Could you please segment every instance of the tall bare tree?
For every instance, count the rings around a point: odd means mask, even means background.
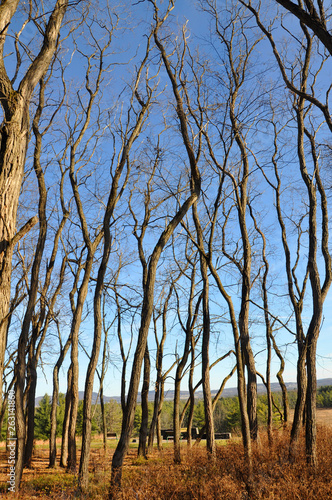
[[[129,117],[127,122],[123,128],[126,132],[123,134],[118,161],[115,166],[111,186],[109,197],[107,203],[103,221],[103,233],[104,241],[102,258],[98,273],[94,297],[94,337],[91,355],[86,378],[83,412],[83,423],[82,446],[79,476],[79,482],[82,489],[86,488],[88,481],[88,465],[90,452],[91,436],[91,402],[93,387],[94,377],[99,355],[102,332],[101,301],[104,285],[104,281],[112,244],[112,238],[110,229],[111,223],[117,203],[124,191],[128,180],[130,169],[130,156],[131,148],[141,132],[145,121],[147,117],[150,104],[155,92],[155,88],[150,86],[152,82],[147,78],[145,84],[146,97],[143,101],[139,95],[138,90],[142,74],[145,69],[145,65],[149,56],[151,35],[149,36],[147,46],[146,53],[137,73],[133,86],[129,109],[127,116]],[[119,187],[121,176],[125,168],[127,165],[127,172],[120,188]],[[138,112],[133,106],[136,101],[140,108]],[[130,114],[134,114],[134,119],[130,121]]]
[[[11,81],[6,69],[4,59],[4,48],[11,20],[18,10],[19,0],[5,0],[0,5],[0,99],[3,112],[3,118],[0,135],[1,144],[0,167],[0,211],[1,215],[0,226],[0,278],[1,284],[0,317],[0,379],[2,381],[6,334],[10,296],[11,272],[11,265],[13,249],[18,240],[31,226],[37,222],[37,217],[30,221],[18,232],[16,228],[16,219],[18,203],[23,176],[24,168],[30,133],[29,105],[35,88],[39,81],[45,73],[55,53],[60,29],[68,4],[68,0],[57,0],[48,18],[43,15],[40,24],[45,23],[38,53],[34,56],[27,70],[15,89],[15,81],[20,69],[21,56],[18,43],[19,37],[25,26],[34,17],[32,2],[26,19],[16,37],[17,60],[16,73]],[[20,382],[24,387],[24,374],[20,373]],[[21,475],[18,471],[16,484],[20,483]],[[25,342],[20,346],[23,350]]]
[[[1,215],[0,228],[0,239],[1,243],[0,256],[1,303],[0,318],[0,377],[2,381],[6,333],[6,325],[8,317],[11,277],[11,265],[13,249],[19,238],[35,223],[37,219],[27,223],[20,231],[16,232],[16,219],[19,196],[23,177],[24,167],[30,134],[29,106],[35,88],[39,81],[45,73],[54,55],[58,41],[60,28],[68,5],[68,0],[57,0],[48,18],[44,14],[36,22],[41,29],[42,36],[40,40],[39,51],[33,58],[16,89],[15,82],[20,70],[21,56],[18,43],[19,37],[27,23],[40,13],[33,12],[32,2],[22,27],[16,37],[16,48],[17,62],[15,75],[11,81],[8,75],[4,61],[4,48],[11,20],[17,11],[19,4],[18,0],[1,2],[0,11],[0,97],[3,114],[3,121],[1,127],[0,184],[0,211]],[[37,288],[30,290],[30,303],[23,326],[23,334],[19,347],[21,357],[25,355],[24,351],[26,345],[31,316]],[[25,435],[23,409],[20,403],[16,410],[17,420],[17,431],[21,436],[20,440],[24,440]],[[25,373],[25,366],[17,373],[16,392],[19,397],[24,387]],[[16,486],[20,485],[23,461],[23,453],[20,453],[17,462]]]
[[[183,351],[181,357],[176,351],[177,365],[175,374],[174,389],[173,423],[174,447],[174,463],[181,463],[180,437],[181,433],[180,402],[180,396],[181,383],[192,346],[192,339],[194,335],[194,330],[197,325],[199,309],[202,301],[203,294],[201,292],[195,302],[197,282],[196,284],[197,262],[197,256],[188,255],[188,249],[186,244],[186,263],[184,268],[181,268],[181,273],[185,274],[186,268],[189,264],[189,276],[190,280],[189,293],[187,300],[186,322],[181,319],[179,294],[175,291],[177,298],[177,314],[179,322],[184,333],[184,340]]]
[[[200,150],[195,151],[190,136],[183,99],[181,95],[181,88],[175,74],[164,44],[159,37],[160,30],[174,6],[173,1],[169,2],[165,14],[161,17],[156,3],[152,1],[155,22],[153,31],[154,39],[171,85],[173,94],[176,104],[176,115],[180,125],[181,135],[189,163],[190,169],[190,192],[176,212],[170,219],[154,247],[150,257],[148,265],[146,285],[144,291],[141,317],[141,321],[133,363],[126,405],[126,410],[123,416],[122,429],[118,445],[113,456],[112,465],[112,476],[109,496],[114,498],[117,489],[121,484],[123,460],[128,448],[130,437],[133,427],[139,380],[152,315],[154,300],[154,288],[158,263],[163,250],[177,227],[194,202],[199,198],[201,182],[198,166],[198,160],[200,156]]]
[[[319,2],[319,14],[312,1],[297,5],[287,1],[278,2],[299,19],[298,37],[292,49],[297,55],[290,71],[286,62],[287,50],[284,56],[278,49],[278,36],[271,31],[272,21],[268,27],[262,18],[259,6],[241,1],[253,15],[259,28],[267,38],[285,85],[289,89],[294,113],[292,117],[297,126],[297,156],[299,173],[307,193],[308,214],[303,214],[303,219],[308,226],[308,240],[309,254],[305,264],[306,268],[302,289],[298,290],[298,283],[290,264],[290,251],[286,239],[285,225],[281,226],[284,250],[286,259],[289,293],[295,312],[297,326],[298,360],[298,397],[291,438],[291,455],[298,439],[301,416],[306,408],[306,440],[307,460],[313,467],[317,467],[316,441],[316,349],[325,298],[331,284],[331,257],[328,246],[328,206],[324,183],[321,176],[317,140],[317,136],[320,125],[316,117],[316,110],[320,111],[330,132],[332,128],[331,114],[329,108],[330,83],[320,76],[327,60],[326,53],[321,52],[308,28],[314,32],[331,54],[330,40],[324,8],[324,2]],[[306,333],[303,328],[301,315],[303,308],[304,295],[306,291],[310,296],[312,311],[310,323]],[[294,265],[296,270],[302,247],[297,246],[297,259]],[[324,272],[319,270],[319,260],[324,261]],[[326,86],[326,92],[317,86],[318,81]],[[276,178],[280,189],[280,176]],[[287,27],[283,27],[283,32],[287,34]],[[305,232],[299,227],[300,233]],[[280,223],[281,211],[278,217]]]

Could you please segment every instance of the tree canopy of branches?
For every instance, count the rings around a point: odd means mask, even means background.
[[[193,445],[192,428],[200,424],[199,440],[205,435],[208,460],[216,460],[216,439],[216,419],[225,404],[218,401],[229,378],[237,382],[238,400],[232,403],[234,422],[240,424],[246,464],[244,476],[249,493],[253,485],[252,444],[263,429],[256,386],[261,378],[267,392],[267,433],[272,446],[277,418],[289,435],[289,461],[295,461],[304,423],[308,466],[317,469],[317,360],[321,331],[331,318],[323,315],[332,280],[330,233],[332,122],[331,118],[332,8],[323,1],[263,0],[200,0],[186,13],[180,0],[143,0],[120,7],[108,2],[53,0],[33,1],[1,0],[0,9],[0,430],[6,418],[9,397],[15,389],[16,470],[15,485],[19,489],[24,467],[32,466],[35,437],[50,437],[49,466],[56,466],[56,438],[62,425],[61,466],[77,474],[78,488],[82,493],[89,489],[89,465],[94,416],[99,410],[105,453],[112,410],[120,436],[112,459],[109,498],[116,498],[122,483],[122,468],[132,434],[140,428],[138,453],[148,459],[156,438],[159,450],[162,446],[162,414],[166,388],[173,391],[172,418],[175,465],[181,462],[180,438],[186,421],[188,446]],[[285,381],[290,364],[295,365],[297,387],[294,417],[290,423],[289,402]],[[35,398],[44,373],[54,385],[36,411]],[[121,405],[105,405],[104,397],[108,390],[120,395]],[[280,385],[281,404],[271,389],[274,377]],[[78,430],[83,436],[79,454],[75,446]],[[195,406],[198,387],[202,388],[203,401]],[[182,388],[188,388],[188,401],[181,403]],[[67,389],[59,379],[62,372],[66,375]]]

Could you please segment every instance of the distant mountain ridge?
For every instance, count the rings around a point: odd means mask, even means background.
[[[237,387],[231,388],[225,388],[223,392],[221,397],[230,397],[237,396]],[[317,387],[326,386],[332,386],[332,378],[326,378],[317,380]],[[165,392],[165,401],[173,400],[174,396],[174,390],[169,390]],[[106,403],[112,400],[114,400],[119,403],[121,400],[120,396],[115,396],[111,397],[107,396],[104,396],[104,402]],[[297,386],[296,382],[289,382],[285,384],[288,390],[296,390]],[[279,383],[272,383],[271,386],[272,392],[279,392],[281,391]],[[264,394],[266,391],[264,384],[258,384],[257,387],[258,394]],[[189,396],[189,391],[181,391],[180,396],[181,399],[187,399]],[[195,391],[195,398],[198,400],[203,398],[203,391]],[[96,404],[98,393],[94,392],[93,391],[92,398],[92,404]],[[149,401],[154,401],[154,391],[149,391]],[[79,399],[83,401],[84,395],[84,391],[79,391]],[[36,397],[36,406],[39,406],[39,403],[43,396]],[[212,398],[217,392],[217,390],[211,390]],[[140,396],[138,396],[138,400],[140,400]]]

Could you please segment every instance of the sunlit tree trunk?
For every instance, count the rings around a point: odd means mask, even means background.
[[[11,273],[11,263],[14,246],[18,240],[37,220],[29,223],[17,233],[16,228],[16,216],[30,132],[29,117],[29,106],[32,94],[38,82],[47,70],[55,51],[61,24],[68,5],[68,0],[58,0],[53,8],[46,26],[39,53],[31,63],[20,83],[17,90],[14,89],[5,69],[3,52],[8,28],[11,20],[17,9],[19,0],[1,2],[0,11],[0,100],[5,119],[0,128],[0,224],[0,355],[0,380],[3,380],[3,367],[6,344],[8,315],[10,299]],[[20,485],[23,463],[23,454],[25,437],[24,420],[24,410],[22,406],[22,391],[24,387],[25,364],[16,370],[18,378],[16,392],[17,403],[16,410],[19,454],[16,465],[16,487]],[[28,331],[24,325],[24,333],[20,342],[18,355],[22,358],[27,342]],[[30,309],[26,315],[32,314]],[[0,400],[2,400],[1,393],[0,387]]]

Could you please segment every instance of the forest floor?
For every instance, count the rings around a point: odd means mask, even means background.
[[[276,431],[273,445],[269,448],[266,437],[262,431],[254,451],[253,483],[248,482],[247,473],[240,440],[234,439],[217,443],[217,457],[214,462],[208,459],[205,452],[204,442],[188,450],[185,442],[182,446],[182,463],[178,465],[173,464],[172,443],[166,443],[162,452],[155,450],[147,460],[137,457],[137,444],[132,444],[124,464],[122,489],[117,498],[125,500],[213,500],[332,500],[332,409],[318,409],[318,447],[319,465],[315,473],[306,466],[303,437],[299,448],[297,458],[293,464],[288,461],[289,432]],[[4,443],[0,443],[0,498],[43,500],[47,498],[65,500],[77,498],[88,499],[106,499],[108,495],[111,461],[116,442],[110,441],[105,455],[100,437],[94,437],[91,455],[89,491],[84,495],[77,492],[77,476],[66,472],[59,467],[48,469],[48,442],[36,442],[35,452],[32,469],[24,470],[20,493],[8,493],[7,476],[8,455],[5,450]]]

